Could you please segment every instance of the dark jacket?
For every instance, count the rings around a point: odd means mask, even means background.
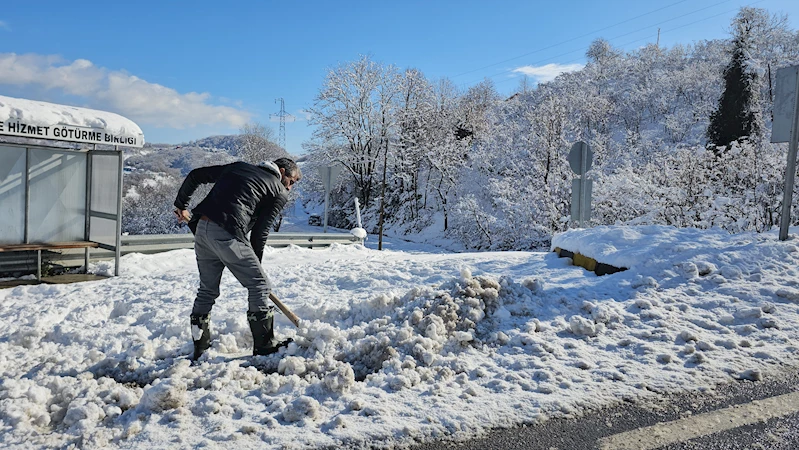
[[[235,162],[227,165],[205,167],[192,170],[188,175],[180,188],[174,204],[178,209],[186,209],[193,193],[200,184],[215,183],[208,195],[193,210],[189,226],[194,234],[199,218],[204,215],[243,242],[247,243],[247,233],[252,232],[249,241],[259,260],[261,260],[264,246],[270,230],[288,199],[288,191],[281,182],[280,172],[276,165],[269,163],[264,166],[257,166],[242,162]]]

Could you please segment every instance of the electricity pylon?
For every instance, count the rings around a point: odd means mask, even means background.
[[[279,140],[278,145],[286,151],[285,136],[285,120],[287,116],[292,119],[295,117],[285,112],[284,99],[282,98],[275,99],[275,103],[280,102],[280,112],[276,114],[271,114],[270,116],[275,116],[279,118]]]

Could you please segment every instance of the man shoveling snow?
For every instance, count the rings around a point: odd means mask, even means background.
[[[195,237],[195,251],[199,273],[199,287],[190,318],[194,349],[194,360],[198,359],[210,346],[210,312],[220,293],[219,289],[222,273],[225,266],[247,290],[249,306],[247,316],[254,342],[253,355],[268,355],[276,352],[291,340],[279,342],[275,339],[273,327],[274,306],[267,303],[271,290],[271,284],[261,265],[264,246],[270,230],[287,201],[289,192],[302,175],[294,160],[281,158],[274,161],[253,165],[242,162],[193,169],[181,185],[174,203],[178,220],[187,222]],[[204,200],[195,207],[190,216],[187,209],[191,196],[199,185],[214,182],[214,186]]]

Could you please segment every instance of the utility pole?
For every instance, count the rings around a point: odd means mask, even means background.
[[[280,109],[279,113],[275,114],[271,114],[270,116],[275,116],[279,118],[279,140],[278,144],[282,149],[286,150],[285,135],[285,120],[287,116],[293,120],[295,117],[285,112],[284,99],[282,98],[275,99],[275,103],[280,103]]]
[[[386,140],[386,147],[384,155],[382,180],[382,184],[381,201],[379,215],[379,231],[378,250],[383,250],[383,230],[384,224],[385,202],[386,175],[387,171],[388,140]]]
[[[660,28],[658,28],[658,32],[657,37],[656,47],[659,48],[660,30],[661,32]]]

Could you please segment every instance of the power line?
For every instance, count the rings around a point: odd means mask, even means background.
[[[655,26],[664,24],[708,9],[728,2],[731,0],[727,0],[669,19],[629,32],[608,39],[609,42],[625,36],[649,29]],[[664,34],[673,31],[701,22],[736,11],[741,8],[739,8],[729,10],[688,23],[663,31]],[[538,65],[555,59],[564,56],[572,54],[579,51],[585,51],[588,47],[583,47],[533,62],[529,65]],[[475,80],[461,85],[463,87],[472,85],[481,81],[486,78],[492,78],[513,72],[517,69],[510,69],[488,76],[484,77],[479,80]],[[634,40],[621,45],[622,47],[651,38],[651,34],[645,37]],[[767,0],[757,0],[745,6],[752,6]],[[568,63],[580,61],[583,58],[578,58],[565,62]]]
[[[737,11],[737,9],[732,9],[708,17],[684,24],[664,31],[666,33],[673,31],[692,25],[711,19],[733,12]],[[645,40],[650,36],[638,39],[621,44],[621,48],[622,47]],[[763,2],[767,0],[758,0],[744,6],[750,7],[757,4],[758,4]],[[566,63],[579,61],[582,58],[577,58],[570,61]]]
[[[502,64],[527,56],[571,42],[617,26],[645,16],[671,7],[689,0],[681,0],[668,5],[648,12],[625,20],[609,26],[592,31],[583,35],[542,48],[514,57],[495,63],[483,67],[458,74],[451,78],[456,78],[460,76],[482,70]]]
[[[707,17],[663,31],[666,33],[698,23],[733,12],[737,11],[737,8]],[[625,46],[649,39],[651,35],[621,44],[620,47],[625,47]],[[583,58],[579,57],[565,62],[565,64],[579,61]],[[758,0],[745,6],[752,6],[767,0]],[[566,54],[573,53],[579,51],[583,51],[587,49],[588,48],[576,49]],[[510,79],[497,82],[497,84],[507,82],[515,79]],[[501,75],[500,73],[493,76]],[[503,72],[508,73],[509,71]],[[566,55],[564,54],[559,56]]]
[[[666,20],[616,36],[607,40],[610,41],[642,31],[649,29],[654,26],[661,25],[690,15],[727,3],[732,0],[724,0],[720,2]],[[532,63],[529,65],[536,65],[564,56],[569,55],[577,51],[584,51],[589,47],[581,47],[581,48],[573,50],[550,57]],[[517,69],[510,69],[482,78],[491,78],[515,71]],[[469,85],[482,81],[482,79],[466,83]],[[702,19],[700,21],[709,19],[718,16],[717,15]],[[636,40],[635,42],[646,39],[650,36]],[[726,12],[719,14],[720,15],[728,13]]]

